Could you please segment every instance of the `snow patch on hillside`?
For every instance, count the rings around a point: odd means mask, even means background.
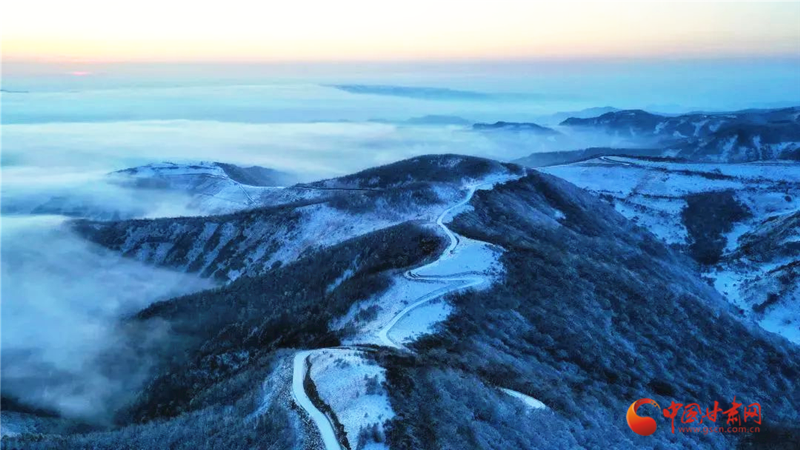
[[[752,221],[746,221],[744,222],[736,223],[733,227],[733,229],[725,235],[726,241],[726,245],[724,250],[724,254],[727,255],[733,252],[738,248],[738,244],[739,238],[752,229],[753,225]]]
[[[517,399],[522,401],[527,407],[534,409],[545,409],[547,408],[545,404],[538,400],[525,394],[510,389],[502,388],[501,389],[503,392]]]
[[[384,423],[395,416],[385,389],[385,370],[371,360],[364,357],[360,350],[338,349],[323,349],[312,353],[310,360],[311,366],[310,373],[321,399],[333,409],[339,422],[343,425],[349,445],[351,449],[386,449]]]
[[[758,322],[766,330],[779,334],[785,337],[796,344],[800,345],[800,302],[795,302],[794,304],[786,303],[777,306],[768,310]],[[800,299],[800,288],[796,288],[789,294],[789,298]]]
[[[538,169],[562,178],[599,195],[612,203],[619,213],[646,229],[666,243],[685,249],[691,242],[682,218],[688,195],[714,191],[733,190],[736,199],[747,207],[752,217],[733,224],[732,229],[723,235],[726,240],[721,261],[703,274],[712,280],[714,287],[747,316],[752,318],[768,330],[777,332],[796,342],[800,322],[793,319],[800,310],[797,281],[791,281],[794,272],[776,274],[771,272],[794,261],[797,257],[770,261],[751,261],[741,249],[741,238],[757,228],[767,234],[771,225],[776,226],[782,221],[773,219],[783,217],[800,209],[800,164],[780,161],[745,163],[685,163],[624,157],[600,157],[586,161]],[[796,237],[788,235],[772,243],[775,248],[791,244]],[[794,286],[796,290],[786,292]]]
[[[687,205],[683,199],[658,199],[643,197],[632,197],[614,203],[615,210],[660,238],[666,243],[672,245],[684,245],[687,241],[688,233],[681,220],[681,210]]]
[[[346,340],[345,344],[386,344],[379,335],[402,312],[416,303],[420,305],[408,311],[388,330],[387,335],[393,342],[404,344],[434,330],[434,326],[449,315],[451,308],[444,300],[436,298],[458,290],[460,286],[469,286],[473,289],[484,289],[489,287],[493,280],[502,275],[503,270],[499,260],[501,250],[484,242],[466,238],[453,233],[452,237],[457,243],[452,250],[447,250],[434,261],[422,267],[395,275],[388,290],[372,299],[353,305],[346,315],[331,322],[332,329],[341,329],[349,326],[355,330],[355,334]],[[444,223],[460,212],[471,208],[462,198],[462,202],[443,212],[439,219]],[[509,178],[495,177],[483,186],[487,189]]]
[[[800,345],[800,284],[795,283],[791,290],[782,295],[783,301],[776,302],[754,313],[754,308],[766,301],[775,288],[776,281],[770,272],[777,266],[792,260],[783,260],[779,263],[757,264],[746,260],[738,264],[734,265],[724,264],[722,268],[716,268],[704,274],[713,281],[714,287],[721,293],[733,304],[755,320],[762,328],[781,335],[795,343]]]
[[[484,242],[471,239],[458,235],[459,243],[455,250],[451,253],[447,253],[435,261],[415,271],[418,276],[449,276],[474,273],[491,276],[500,272],[502,267],[498,260],[502,249],[490,245]]]
[[[498,260],[500,252],[485,243],[458,236],[460,242],[452,254],[446,254],[436,261],[415,271],[411,271],[406,275],[398,275],[394,277],[392,286],[382,295],[353,306],[346,316],[335,322],[335,326],[341,327],[347,324],[353,325],[357,331],[355,335],[347,340],[346,344],[382,344],[379,334],[391,321],[407,307],[427,298],[431,300],[411,310],[398,321],[392,328],[389,335],[393,342],[404,344],[432,331],[437,323],[445,319],[452,309],[444,300],[436,298],[458,289],[459,285],[469,284],[470,278],[485,277],[487,282],[475,285],[472,289],[487,289],[494,278],[502,274],[502,267]],[[367,317],[373,317],[365,321],[357,321],[359,311],[373,311]],[[464,277],[462,281],[445,280],[445,277]],[[416,280],[415,277],[432,277]],[[434,299],[439,303],[431,304]],[[441,282],[436,279],[442,277]]]
[[[154,189],[184,193],[189,195],[189,201],[186,207],[202,215],[229,213],[266,204],[275,191],[283,188],[279,186],[256,186],[239,183],[228,175],[223,168],[213,162],[200,162],[176,164],[167,162],[163,163],[156,163],[115,172],[107,175],[110,182],[139,189]]]
[[[790,212],[800,208],[800,199],[790,192],[800,192],[800,164],[780,162],[767,162],[734,164],[712,163],[677,163],[621,157],[604,157],[582,162],[538,169],[559,177],[588,190],[611,199],[617,211],[644,227],[669,244],[686,245],[688,236],[680,215],[686,204],[684,197],[691,194],[732,189],[736,192],[737,198],[750,209],[754,217],[747,225],[734,229],[728,236],[728,250],[732,251],[739,236],[768,215]]]
[[[279,261],[285,264],[295,260],[307,250],[322,248],[334,245],[350,238],[395,225],[397,221],[390,218],[366,214],[355,216],[324,204],[315,204],[301,208],[303,216],[298,225],[284,241],[280,248],[264,263],[264,267],[271,267],[274,263]]]
[[[454,308],[441,299],[437,299],[426,303],[412,310],[403,316],[391,329],[388,334],[392,342],[411,342],[427,334],[434,332],[436,324],[445,321]]]
[[[368,344],[381,345],[382,343],[377,333],[401,311],[416,299],[446,291],[447,287],[447,282],[420,282],[409,280],[399,275],[392,278],[392,286],[380,296],[353,305],[346,315],[336,320],[331,324],[331,328],[335,330],[341,329],[348,325],[354,327],[356,333],[351,337],[344,340],[344,345],[361,344]]]

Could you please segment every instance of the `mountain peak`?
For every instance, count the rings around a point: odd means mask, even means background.
[[[498,121],[494,123],[477,123],[473,124],[472,129],[476,131],[510,131],[517,132],[534,133],[540,135],[560,135],[561,133],[550,128],[542,126],[532,122],[514,122]]]
[[[436,154],[419,156],[381,166],[375,167],[342,177],[311,183],[310,186],[361,188],[391,188],[423,182],[434,183],[454,183],[461,184],[463,180],[484,178],[492,174],[521,174],[525,172],[524,168],[515,164],[503,163],[493,160],[479,157],[453,154]]]
[[[178,163],[166,161],[119,170],[111,173],[111,175],[119,175],[130,176],[141,179],[150,179],[170,177],[191,177],[206,176],[228,178],[240,184],[252,186],[279,186],[293,183],[295,179],[293,175],[273,169],[259,166],[239,166],[234,164],[212,161],[182,162]]]

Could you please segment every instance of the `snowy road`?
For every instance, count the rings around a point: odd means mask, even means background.
[[[438,259],[422,267],[406,271],[403,276],[409,280],[419,282],[432,281],[452,283],[446,287],[430,293],[418,299],[413,303],[401,311],[379,331],[378,336],[384,345],[401,349],[401,346],[391,340],[388,335],[394,326],[411,311],[422,305],[449,293],[454,291],[476,286],[486,282],[486,278],[480,275],[467,276],[463,274],[451,275],[423,275],[418,272],[437,264],[443,259],[450,258],[461,241],[444,223],[445,218],[454,210],[467,204],[471,200],[479,185],[475,185],[470,187],[465,199],[447,209],[437,218],[436,223],[445,233],[450,241],[449,245]]]
[[[316,407],[306,393],[304,387],[304,382],[308,369],[307,359],[313,351],[301,351],[295,355],[293,366],[292,394],[296,403],[308,413],[310,417],[315,423],[321,435],[325,450],[342,450],[336,436],[333,426],[327,416]]]
[[[463,273],[448,275],[424,275],[420,273],[452,257],[462,240],[443,223],[447,216],[455,210],[467,204],[481,185],[474,185],[469,187],[468,193],[464,199],[446,209],[438,216],[436,223],[443,231],[449,239],[449,243],[446,249],[436,260],[422,267],[406,271],[403,275],[406,279],[413,282],[424,283],[432,281],[449,283],[444,287],[428,293],[418,299],[395,315],[378,333],[379,341],[386,346],[396,348],[403,347],[389,338],[389,333],[401,319],[414,309],[454,291],[476,286],[488,282],[487,278],[479,274]],[[314,351],[301,351],[294,357],[294,368],[292,390],[294,398],[298,405],[304,409],[315,423],[320,432],[326,450],[341,450],[334,428],[329,420],[311,401],[304,389],[304,382],[308,368],[306,360]]]

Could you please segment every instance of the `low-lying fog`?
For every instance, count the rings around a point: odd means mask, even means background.
[[[210,281],[144,265],[88,243],[69,231],[61,216],[4,216],[2,226],[2,385],[4,395],[11,395],[26,403],[54,409],[70,416],[104,419],[110,406],[125,400],[138,385],[150,362],[145,354],[134,354],[119,334],[118,319],[136,312],[154,301],[210,287]],[[165,331],[154,328],[143,334],[155,344]],[[103,362],[127,353],[129,358],[114,358],[115,366]]]

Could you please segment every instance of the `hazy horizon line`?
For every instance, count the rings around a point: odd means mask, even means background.
[[[265,58],[241,59],[200,58],[192,59],[101,59],[76,58],[24,57],[0,55],[0,61],[4,64],[40,64],[44,65],[61,64],[159,64],[177,64],[181,65],[208,64],[247,64],[270,65],[315,64],[335,65],[342,64],[365,64],[382,65],[405,64],[505,64],[546,63],[635,62],[690,62],[703,61],[716,62],[739,61],[764,61],[800,60],[800,51],[787,53],[762,53],[708,54],[690,53],[591,55],[551,55],[510,57],[506,56],[490,57],[450,57],[438,58],[434,57],[370,59],[364,58],[274,59]]]

